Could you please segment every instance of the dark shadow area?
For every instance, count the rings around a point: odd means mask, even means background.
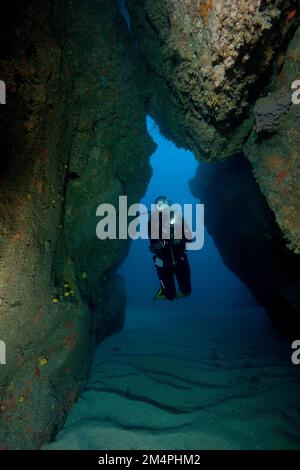
[[[238,276],[240,280],[248,286],[259,304],[265,308],[282,332],[295,334],[295,329],[299,331],[300,306],[299,302],[300,264],[300,256],[291,252],[287,247],[273,215],[255,180],[250,163],[241,154],[223,163],[209,165],[200,165],[195,176],[191,182],[191,188],[194,195],[198,197],[206,206],[206,226],[216,245],[226,266]]]

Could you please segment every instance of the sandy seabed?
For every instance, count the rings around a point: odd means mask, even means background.
[[[179,449],[183,450],[222,449],[300,449],[300,404],[299,400],[300,380],[300,366],[294,366],[291,361],[292,350],[289,343],[278,335],[262,309],[241,309],[202,311],[163,311],[163,304],[158,302],[153,310],[128,310],[125,330],[106,339],[97,349],[91,375],[85,391],[72,409],[64,426],[53,443],[46,445],[44,449],[95,449],[99,450],[128,449]],[[179,301],[174,307],[180,307]]]

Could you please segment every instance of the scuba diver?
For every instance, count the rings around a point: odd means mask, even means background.
[[[192,232],[183,218],[181,212],[171,209],[171,202],[166,196],[159,196],[155,201],[155,209],[151,213],[148,220],[148,232],[150,243],[150,250],[153,254],[153,260],[161,286],[154,297],[155,300],[170,300],[179,299],[191,295],[191,280],[189,263],[185,251],[187,242],[192,242]],[[179,289],[176,294],[175,277],[177,280]]]

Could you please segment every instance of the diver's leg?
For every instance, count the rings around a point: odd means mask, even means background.
[[[156,267],[158,276],[165,295],[166,296],[168,300],[174,300],[176,296],[176,289],[175,284],[173,267],[166,265],[168,266],[160,267]]]
[[[175,266],[175,273],[178,283],[180,292],[187,296],[191,294],[191,278],[189,262],[185,253],[182,253],[178,259]]]

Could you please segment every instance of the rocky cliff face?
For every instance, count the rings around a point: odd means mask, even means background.
[[[7,366],[1,366],[0,385],[0,448],[36,448],[48,440],[63,422],[66,414],[84,383],[95,341],[123,326],[125,295],[122,279],[114,276],[115,269],[125,256],[128,246],[126,241],[100,243],[96,236],[96,208],[102,201],[116,203],[120,194],[128,194],[129,199],[137,200],[142,196],[150,176],[149,156],[155,148],[145,129],[145,101],[142,84],[144,79],[131,38],[114,2],[99,1],[33,2],[12,2],[11,11],[3,20],[3,40],[1,52],[1,77],[7,84],[7,106],[1,106],[2,153],[5,157],[1,164],[1,213],[0,338],[7,343]]]
[[[292,332],[294,338],[295,331],[300,331],[300,297],[299,293],[300,277],[300,257],[292,253],[287,247],[272,212],[260,190],[253,174],[251,165],[242,154],[213,165],[200,165],[196,175],[190,182],[191,192],[205,204],[206,226],[221,254],[224,264],[240,278],[251,290],[258,303],[264,307],[280,331],[288,335]]]
[[[291,102],[291,84],[299,77],[300,63],[300,28],[298,28],[289,44],[285,54],[282,58],[282,63],[279,73],[274,73],[271,82],[259,100],[255,103],[254,112],[254,125],[244,147],[245,154],[253,166],[255,176],[259,184],[261,192],[265,195],[269,206],[275,215],[276,220],[283,233],[289,248],[295,253],[300,255],[300,122],[300,106]]]
[[[128,0],[127,4],[132,18],[132,27],[153,79],[150,107],[151,112],[165,133],[179,144],[192,150],[197,158],[207,161],[219,161],[242,150],[252,163],[260,187],[275,215],[277,221],[292,250],[298,253],[300,249],[299,200],[299,160],[297,156],[300,150],[299,133],[300,107],[291,104],[291,84],[298,76],[300,61],[300,47],[299,32],[295,32],[299,23],[298,1],[279,1],[253,0],[245,2],[233,0],[191,0],[175,1]],[[272,130],[266,123],[272,120]]]

